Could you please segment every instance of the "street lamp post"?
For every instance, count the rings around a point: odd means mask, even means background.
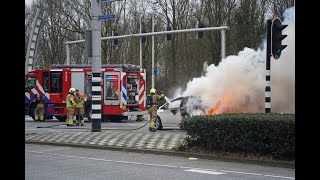
[[[142,68],[142,37],[140,37],[140,68]],[[140,16],[140,35],[142,32],[142,21],[141,23],[142,19],[142,16]]]
[[[152,88],[155,88],[155,81],[154,72],[155,74],[154,67],[154,52],[155,54],[154,50],[155,52],[154,47],[154,35],[152,35]],[[155,4],[159,3],[157,2],[153,2],[153,6],[152,9],[153,7],[152,16],[152,34],[154,31],[154,17],[155,7],[154,9]]]
[[[152,88],[154,88],[154,35],[152,35]],[[154,13],[152,13],[152,32],[154,32]]]

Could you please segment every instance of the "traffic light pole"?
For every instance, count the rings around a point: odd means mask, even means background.
[[[271,30],[272,20],[268,20],[267,23],[267,41],[266,58],[266,78],[265,95],[265,113],[270,113],[271,111],[271,88],[270,83],[271,77],[270,68],[271,50]]]
[[[92,17],[91,21],[92,33],[92,103],[91,107],[92,113],[92,132],[101,132],[101,98],[101,20],[100,22],[99,17],[101,14],[101,6],[100,1],[95,0],[91,0],[91,9]]]
[[[154,36],[152,36],[152,84],[151,88],[155,88],[154,85],[154,80],[155,82],[154,77],[155,79],[154,74]],[[154,31],[154,13],[152,13],[152,34]]]

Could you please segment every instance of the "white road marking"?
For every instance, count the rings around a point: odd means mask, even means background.
[[[213,171],[211,171],[196,169],[189,169],[188,170],[184,170],[184,171],[193,172],[200,173],[209,174],[216,175],[227,174],[225,173]]]
[[[63,131],[53,130],[49,130],[47,131],[56,132],[61,132]]]
[[[187,168],[188,169],[183,171],[186,171],[200,173],[204,173],[208,174],[219,175],[229,173],[243,174],[250,175],[258,176],[273,177],[287,179],[295,179],[294,177],[280,176],[264,174],[251,173],[234,171],[221,170],[209,169],[204,169],[192,167],[188,167],[182,166],[178,167],[178,166],[169,165],[153,164],[136,162],[126,161],[121,161],[102,159],[86,157],[75,156],[58,154],[42,152],[38,151],[25,150],[25,152],[42,154],[56,156],[73,158],[84,159],[92,160],[109,162],[118,163],[135,164],[140,165],[151,166],[176,168],[185,169]]]
[[[153,164],[144,163],[144,165],[151,166],[164,167],[172,167],[177,168],[177,166],[167,165]]]
[[[265,175],[263,176],[270,177],[282,178],[289,179],[294,179],[296,178],[282,176],[269,175]]]
[[[39,129],[24,129],[27,130],[31,130],[29,131],[37,130]]]
[[[231,171],[219,170],[223,172],[228,172],[240,174],[253,175],[261,176],[263,174],[251,173],[241,172]]]

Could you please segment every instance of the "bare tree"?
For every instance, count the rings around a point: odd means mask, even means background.
[[[279,17],[282,21],[284,17],[283,16],[284,11],[289,8],[293,6],[294,6],[294,0],[269,0],[270,8],[272,13],[274,17]]]

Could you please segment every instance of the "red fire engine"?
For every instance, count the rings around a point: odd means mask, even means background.
[[[54,115],[59,121],[65,121],[67,113],[65,101],[69,88],[73,87],[77,89],[86,96],[88,100],[85,104],[85,115],[91,122],[91,100],[92,70],[91,65],[53,65],[46,69],[36,69],[25,75],[25,114],[27,114],[34,118],[34,110],[35,106],[34,99],[40,95],[44,95],[46,106],[46,119],[52,119]],[[102,80],[101,86],[102,102],[102,121],[106,116],[111,120],[118,120],[126,118],[129,116],[144,115],[148,113],[145,111],[146,95],[146,73],[145,69],[141,69],[140,66],[128,64],[109,64],[101,66]]]

